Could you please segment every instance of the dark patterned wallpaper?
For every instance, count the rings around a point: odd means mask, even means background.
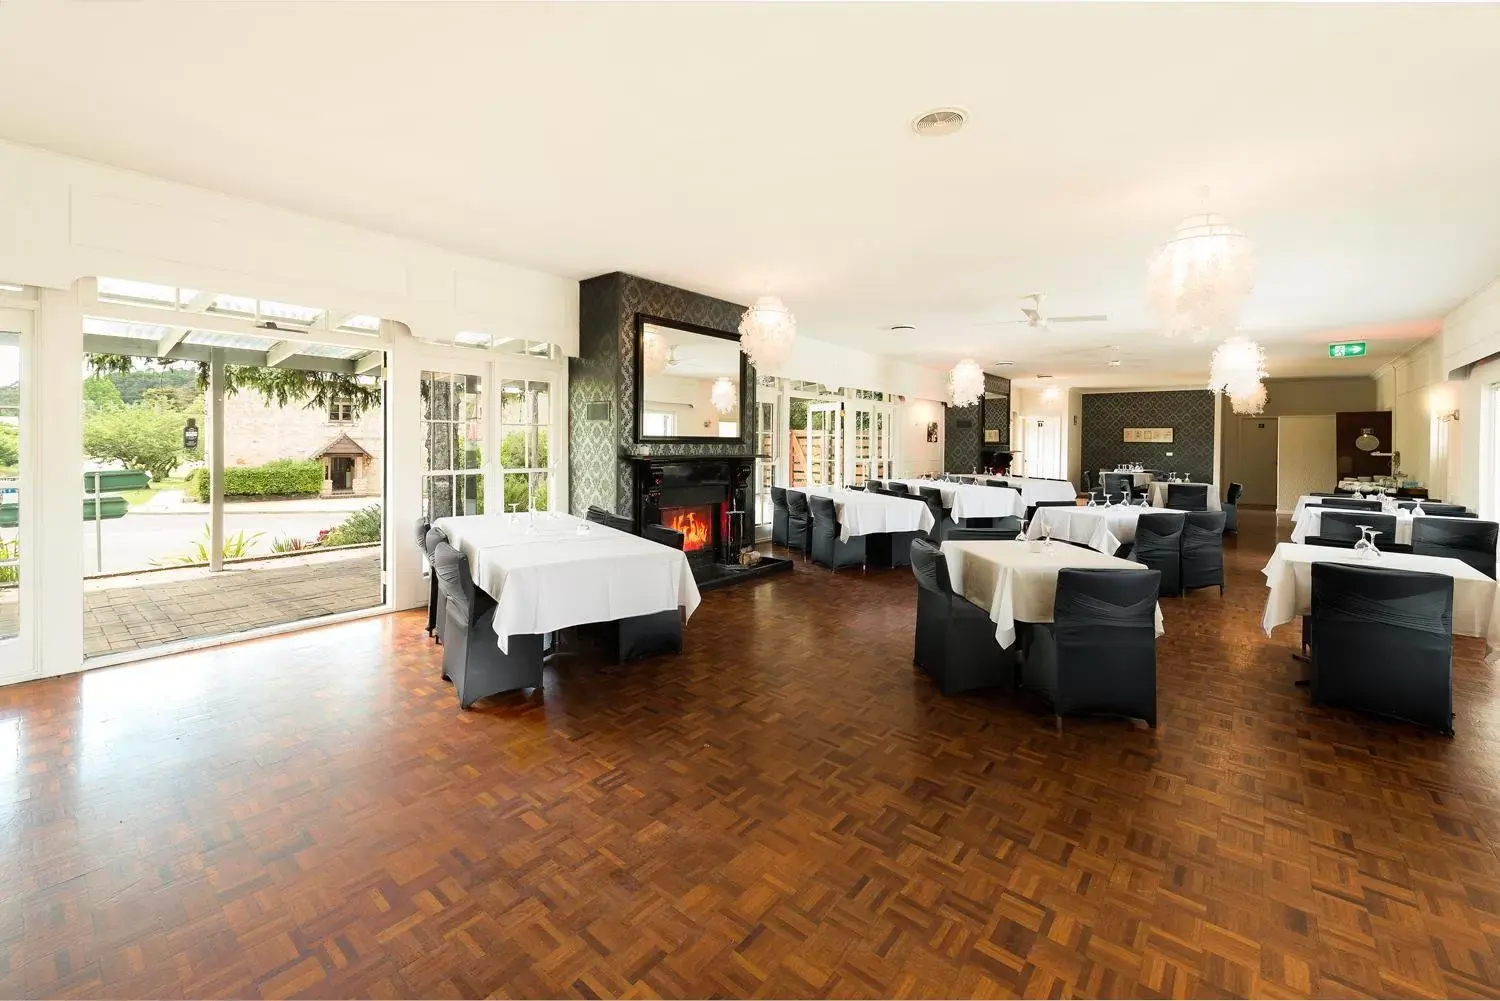
[[[570,450],[571,512],[581,515],[591,503],[628,515],[631,502],[631,469],[625,458],[638,448],[634,440],[635,318],[637,312],[736,334],[745,306],[618,272],[580,282],[580,357],[570,360]],[[740,439],[650,446],[653,453],[686,456],[749,455],[753,450],[755,369],[752,365],[740,395]],[[603,399],[611,400],[611,420],[595,422],[586,420],[586,404]]]
[[[983,400],[981,404],[965,408],[956,408],[945,404],[944,463],[945,471],[965,474],[979,467],[984,430],[992,429],[1000,431],[999,447],[1008,447],[1010,442],[1010,406],[1011,382],[1006,378],[985,374],[986,393],[1000,394],[1001,398]],[[968,427],[958,426],[963,421],[968,421]]]
[[[1215,396],[1207,390],[1122,393],[1084,393],[1082,399],[1081,455],[1083,468],[1094,482],[1100,469],[1111,469],[1120,463],[1140,463],[1147,467],[1186,474],[1196,481],[1211,482],[1213,473]],[[1175,440],[1170,444],[1123,442],[1123,432],[1126,427],[1173,427]]]

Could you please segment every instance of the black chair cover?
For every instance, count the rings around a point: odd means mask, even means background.
[[[1225,517],[1223,512],[1195,511],[1187,514],[1182,536],[1181,585],[1183,590],[1214,586],[1218,586],[1222,595],[1224,588],[1223,557],[1223,540]]]
[[[1452,624],[1453,580],[1444,575],[1330,563],[1311,564],[1310,648],[1312,669],[1311,694],[1314,703],[1360,710],[1402,719],[1452,735]]]
[[[1477,513],[1469,511],[1463,505],[1455,504],[1446,504],[1438,502],[1421,502],[1421,507],[1425,515],[1460,518],[1477,518]]]
[[[1134,489],[1134,476],[1130,473],[1103,472],[1101,488],[1109,495],[1121,495],[1126,498],[1132,497]]]
[[[1412,521],[1412,551],[1417,554],[1459,559],[1493,579],[1496,575],[1497,534],[1500,534],[1500,526],[1496,522],[1465,519],[1448,520],[1443,518],[1419,517]]]
[[[1167,484],[1166,507],[1182,511],[1197,512],[1208,511],[1208,484]]]
[[[1049,699],[1057,716],[1088,714],[1118,715],[1143,720],[1154,727],[1156,723],[1155,613],[1160,582],[1157,571],[1066,569],[1059,570],[1052,624],[1034,624],[1022,674],[1024,686],[1041,692]]]
[[[1339,508],[1349,510],[1365,510],[1379,512],[1382,504],[1377,500],[1369,500],[1339,497],[1325,497],[1321,502],[1321,506],[1326,509],[1331,508]]]
[[[885,481],[883,485],[887,493],[897,496],[910,496],[910,491],[905,483],[894,481]]]
[[[866,489],[879,492],[887,490],[885,482],[877,479],[868,479],[866,482]]]
[[[432,634],[440,644],[442,641],[445,617],[444,609],[445,599],[439,585],[438,577],[434,567],[436,547],[439,542],[447,543],[448,537],[444,531],[430,526],[424,538],[424,546],[429,566],[429,621],[432,626]]]
[[[1009,489],[1009,485],[1007,481],[1002,479],[991,479],[986,481],[986,486]]]
[[[774,545],[787,546],[788,534],[788,521],[789,515],[785,488],[773,485],[771,492],[773,503],[773,516],[772,541]]]
[[[850,566],[863,566],[866,560],[866,536],[855,536],[846,542],[839,538],[840,528],[834,502],[828,497],[813,495],[808,498],[812,517],[811,544],[811,556],[814,561],[833,570]]]
[[[914,663],[928,673],[942,694],[951,695],[976,688],[998,686],[1009,689],[1014,687],[1014,671],[1007,662],[995,636],[996,629],[987,612],[953,592],[945,558],[936,544],[924,539],[916,539],[911,546],[911,567],[918,584]]]
[[[437,623],[437,596],[438,590],[436,576],[431,571],[429,566],[429,579],[430,585],[427,605],[428,617],[426,632],[429,636],[434,634]],[[416,540],[419,550],[427,556],[426,537],[431,526],[426,516],[420,516],[416,523]]]
[[[928,533],[927,537],[931,540],[937,542],[943,541],[956,524],[942,505],[942,496],[939,487],[919,487],[918,494],[927,506],[934,519],[934,526]]]
[[[1226,516],[1225,527],[1226,532],[1237,535],[1238,527],[1238,516],[1237,505],[1243,490],[1243,484],[1231,482],[1228,489],[1223,505],[1223,510]]]
[[[508,653],[499,650],[493,628],[496,601],[474,585],[466,557],[443,540],[436,545],[433,561],[434,572],[444,597],[443,660],[444,676],[453,682],[461,708],[468,709],[479,699],[505,691],[542,686],[543,637],[535,634],[508,637]]]
[[[1139,515],[1131,559],[1160,572],[1160,595],[1181,595],[1181,546],[1186,514],[1179,512],[1152,512]]]
[[[657,524],[644,526],[642,530],[642,537],[654,542],[679,550],[683,550],[685,542],[684,533],[666,526]]]
[[[992,528],[978,528],[956,527],[949,530],[945,541],[1008,541],[1016,539],[1020,532],[1019,520],[1012,516],[995,520],[1006,524]]]
[[[810,540],[812,519],[806,496],[802,491],[788,489],[785,494],[788,508],[787,548],[810,554],[811,546]]]
[[[1394,515],[1328,510],[1321,513],[1319,535],[1307,539],[1308,544],[1331,546],[1342,548],[1352,548],[1362,535],[1359,525],[1366,526],[1380,533],[1376,539],[1377,548],[1386,549],[1388,543],[1394,543],[1398,520]]]

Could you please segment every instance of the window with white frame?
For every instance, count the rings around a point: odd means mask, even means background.
[[[329,401],[328,419],[330,423],[343,424],[354,423],[357,418],[354,406],[350,401],[333,400]]]
[[[672,412],[646,410],[643,415],[643,435],[654,437],[670,437],[677,435],[676,424],[676,414]]]
[[[480,376],[463,373],[423,371],[420,379],[423,465],[422,496],[423,511],[429,520],[450,516],[484,514],[483,465],[484,412],[483,381]]]
[[[549,510],[552,490],[552,472],[549,442],[552,402],[552,386],[547,380],[511,378],[502,380],[500,390],[500,465],[506,511]]]
[[[20,616],[20,543],[19,538],[21,509],[20,473],[22,366],[20,331],[6,331],[0,324],[0,641],[19,636]]]

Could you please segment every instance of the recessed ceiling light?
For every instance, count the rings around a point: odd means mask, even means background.
[[[1049,374],[1037,373],[1034,378],[1041,379],[1050,379],[1053,377]]]
[[[902,333],[915,332],[916,328],[913,324],[897,324],[892,326],[888,329],[892,332]]]
[[[1011,367],[1015,364],[1010,361],[997,361],[994,363],[996,367]]]
[[[1107,364],[1111,367],[1117,367],[1121,366],[1122,362],[1120,359],[1110,359]]]
[[[921,137],[938,137],[950,135],[956,132],[966,124],[967,114],[963,109],[952,107],[933,109],[919,116],[912,121],[912,128]]]

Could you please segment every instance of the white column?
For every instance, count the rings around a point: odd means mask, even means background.
[[[37,457],[34,496],[25,500],[25,517],[33,520],[35,550],[47,557],[28,562],[37,579],[36,603],[43,612],[43,634],[35,637],[42,677],[79,671],[83,662],[83,586],[84,546],[82,453],[83,417],[81,364],[83,360],[82,314],[75,290],[41,289],[35,340],[35,381],[28,392],[31,420],[28,433]]]
[[[224,526],[224,466],[225,444],[224,398],[225,392],[223,350],[215,347],[211,353],[209,376],[210,434],[209,450],[210,470],[210,525],[209,566],[211,573],[223,570]]]
[[[386,322],[381,326],[388,339],[384,401],[386,432],[384,495],[387,579],[386,598],[392,609],[404,609],[425,605],[427,596],[421,556],[416,546],[415,525],[420,513],[423,469],[420,412],[420,378],[424,365],[419,344],[401,324]],[[486,496],[500,496],[487,490]]]

